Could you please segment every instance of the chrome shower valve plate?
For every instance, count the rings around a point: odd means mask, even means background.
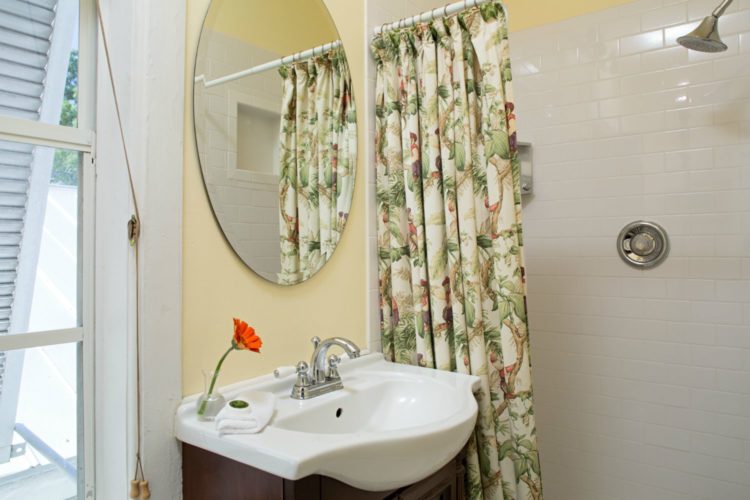
[[[628,265],[639,268],[650,268],[661,264],[669,254],[669,241],[665,230],[657,224],[644,221],[637,221],[627,225],[619,234],[617,242],[618,253]]]

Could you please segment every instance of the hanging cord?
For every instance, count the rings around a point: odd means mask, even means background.
[[[141,395],[142,391],[141,372],[141,340],[140,317],[140,268],[139,255],[141,222],[132,169],[125,137],[118,96],[116,89],[108,43],[103,20],[100,0],[96,0],[97,17],[102,39],[117,120],[127,171],[130,191],[134,212],[128,222],[128,238],[134,249],[135,265],[135,315],[136,345],[136,464],[133,478],[130,484],[130,498],[140,498],[144,500],[148,500],[151,496],[148,482],[145,478],[141,455],[142,449],[142,408]]]

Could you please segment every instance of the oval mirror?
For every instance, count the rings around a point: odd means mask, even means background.
[[[331,257],[344,230],[352,200],[357,152],[356,113],[348,64],[334,24],[322,0],[212,0],[204,21],[196,57],[194,92],[194,127],[203,180],[217,221],[233,250],[255,273],[272,282],[284,285],[298,284],[316,274]]]

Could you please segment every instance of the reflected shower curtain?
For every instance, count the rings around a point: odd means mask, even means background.
[[[520,175],[516,151],[516,135],[506,21],[501,5],[491,2],[447,18],[377,36],[372,47],[378,67],[376,93],[376,151],[379,265],[382,343],[385,356],[394,361],[478,375],[482,386],[476,395],[479,406],[478,424],[467,448],[467,491],[470,499],[542,499],[542,491],[532,398],[522,247]]]
[[[353,189],[357,147],[356,116],[350,75],[343,49],[336,48],[322,55],[282,67],[280,73],[283,79],[283,95],[280,134],[280,182],[279,189],[281,272],[278,279],[280,284],[294,284],[305,280],[317,272],[331,256],[339,240],[349,213]]]

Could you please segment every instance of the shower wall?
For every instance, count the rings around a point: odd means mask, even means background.
[[[701,54],[678,47],[674,40],[711,12],[718,0],[643,0],[537,28],[511,32],[510,39],[520,140],[534,143],[534,195],[525,198],[524,221],[535,401],[545,495],[549,500],[597,500],[750,499],[750,0],[735,0],[719,26],[729,50],[722,54]],[[663,224],[672,239],[672,254],[662,266],[647,272],[630,269],[618,258],[615,241],[622,226],[640,218]],[[444,5],[448,0],[379,0],[367,2],[367,32],[377,25]],[[379,349],[377,266],[369,266],[369,337],[371,349]],[[368,52],[367,106],[374,102],[374,68]],[[368,217],[370,263],[375,262],[375,218]],[[374,177],[368,168],[368,209],[375,214]],[[373,158],[374,124],[369,124],[366,157]],[[509,1],[510,25],[514,27],[514,3]]]
[[[661,1],[639,1],[558,23],[510,34],[520,138],[534,144],[535,194],[525,200],[524,217],[535,398],[545,495],[552,500],[750,499],[750,0],[737,0],[719,24],[729,50],[721,54],[691,53],[674,42],[714,8],[717,0]],[[624,224],[640,219],[652,220],[664,226],[672,239],[671,257],[660,267],[646,271],[630,269],[617,257],[615,240]]]

